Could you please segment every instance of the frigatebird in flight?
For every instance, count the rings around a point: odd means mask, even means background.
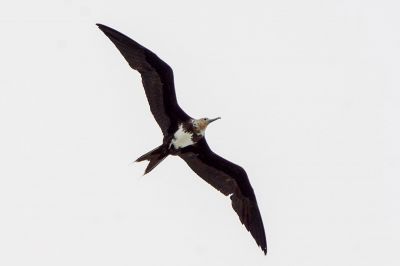
[[[241,222],[251,234],[264,253],[266,254],[267,248],[265,233],[261,215],[259,210],[254,192],[244,169],[214,153],[209,147],[205,138],[205,131],[208,125],[219,118],[210,119],[206,118],[195,119],[186,114],[180,107],[177,102],[174,85],[173,72],[170,66],[163,61],[155,54],[123,34],[105,25],[96,24],[114,44],[132,68],[141,74],[143,86],[149,103],[150,109],[164,136],[162,145],[139,157],[136,161],[150,161],[144,174],[148,173],[169,155],[175,155],[181,157],[195,173],[226,196],[230,196],[233,208],[238,215]]]

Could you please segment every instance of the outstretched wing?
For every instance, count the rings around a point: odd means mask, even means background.
[[[118,49],[132,68],[138,71],[141,75],[142,81],[152,114],[159,125],[164,135],[173,133],[176,129],[178,122],[186,121],[190,118],[179,106],[177,102],[174,85],[173,71],[170,66],[163,61],[155,54],[123,34],[107,26],[100,24],[96,24],[103,32],[114,44]]]
[[[245,170],[241,167],[228,161],[211,151],[205,139],[203,137],[197,144],[184,148],[179,156],[188,164],[191,169],[203,179],[226,196],[230,195],[233,208],[238,215],[240,220],[251,234],[257,243],[266,255],[267,247],[265,233],[261,215],[259,210],[254,192],[251,186]]]

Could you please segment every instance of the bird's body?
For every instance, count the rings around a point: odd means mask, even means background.
[[[205,136],[205,130],[208,124],[220,118],[211,119],[205,118],[194,120],[196,119],[191,119],[185,122],[178,125],[178,129],[173,135],[170,145],[174,147],[175,150],[178,150],[194,144],[198,142],[202,138]]]
[[[190,126],[188,122],[187,124],[182,123],[178,126],[178,130],[174,133],[173,138],[170,143],[170,147],[172,147],[177,150],[184,148],[197,142],[196,139],[200,137],[202,137],[201,136],[190,130]]]
[[[230,196],[233,208],[238,215],[242,223],[252,235],[266,255],[267,247],[264,228],[254,192],[251,186],[246,173],[243,168],[219,156],[211,151],[205,139],[205,132],[208,125],[219,118],[211,119],[206,118],[194,119],[185,113],[178,105],[175,92],[172,69],[152,52],[126,36],[111,28],[97,23],[98,26],[115,45],[133,69],[139,71],[152,114],[162,130],[164,136],[162,144],[158,147],[140,157],[136,161],[150,161],[144,173],[147,174],[169,155],[173,155],[181,157],[195,173],[226,196]]]
[[[157,148],[143,155],[136,160],[138,162],[146,160],[150,161],[145,171],[145,174],[149,173],[152,170],[164,159],[169,155],[181,155],[185,153],[190,147],[198,143],[202,138],[203,140],[205,134],[205,130],[208,124],[221,118],[218,118],[212,119],[205,118],[197,119],[190,119],[184,122],[178,124],[178,129],[172,134],[166,134],[164,137],[163,144]]]

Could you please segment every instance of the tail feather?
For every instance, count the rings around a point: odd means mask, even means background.
[[[150,160],[150,161],[148,165],[145,170],[144,175],[145,175],[151,171],[152,170],[167,157],[167,153],[166,155],[162,154],[158,157]]]
[[[140,162],[146,160],[150,160],[154,157],[158,157],[159,154],[161,154],[161,151],[163,147],[162,145],[152,150],[141,156],[137,159],[136,158],[136,162]]]
[[[168,149],[164,148],[166,147],[162,145],[158,147],[141,156],[137,159],[136,158],[136,162],[140,162],[146,160],[150,161],[149,162],[148,166],[147,166],[145,171],[144,174],[145,175],[151,171],[168,156]]]

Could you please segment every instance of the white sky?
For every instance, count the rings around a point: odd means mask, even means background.
[[[398,1],[311,1],[71,1],[9,1],[0,6],[1,47],[0,52],[0,265],[142,265],[271,265],[325,265],[399,265],[400,217],[399,191],[400,163],[399,119],[400,111],[400,22]],[[265,257],[239,221],[228,200],[198,177],[178,158],[168,158],[149,175],[141,177],[146,164],[130,164],[134,159],[161,143],[161,132],[151,116],[138,73],[132,71],[112,43],[94,25],[98,22],[116,28],[152,50],[173,67],[180,105],[193,117],[223,117],[207,130],[207,139],[214,151],[245,168],[255,190],[266,228],[269,254]]]

